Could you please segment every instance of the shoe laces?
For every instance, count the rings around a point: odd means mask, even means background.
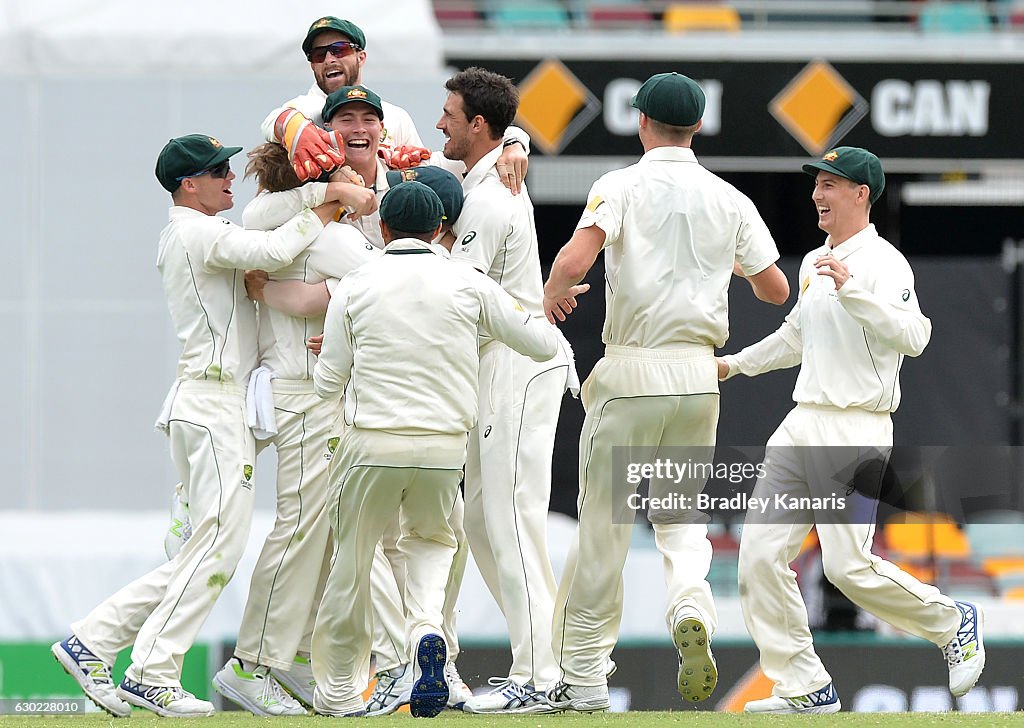
[[[447,682],[451,685],[453,684],[469,690],[468,686],[461,677],[461,676],[454,662],[447,662],[445,666],[444,672]]]
[[[104,663],[101,659],[89,650],[75,635],[67,639],[67,645],[74,659],[79,666],[86,669],[89,676],[96,685],[113,685],[110,667]]]
[[[488,679],[488,684],[495,687],[490,694],[499,694],[507,700],[506,709],[512,709],[543,701],[545,697],[530,684],[521,685],[506,677],[493,677]]]
[[[407,665],[402,665],[400,673],[398,667],[385,671],[381,671],[376,674],[377,682],[370,699],[368,707],[372,710],[382,708],[398,697],[396,687],[399,681],[405,676],[405,672],[409,669]]]
[[[555,686],[548,691],[546,696],[549,701],[563,701],[569,698],[569,692],[572,687],[563,681],[559,681]]]
[[[290,705],[292,699],[284,690],[275,678],[269,674],[268,670],[262,666],[252,673],[254,676],[262,680],[262,686],[259,698],[260,702],[265,706],[269,706],[279,704]]]
[[[958,603],[957,607],[961,612],[962,617],[960,626],[954,638],[946,645],[942,649],[949,668],[957,667],[967,660],[974,656],[974,652],[977,640],[976,619],[976,613],[973,609],[965,608]]]

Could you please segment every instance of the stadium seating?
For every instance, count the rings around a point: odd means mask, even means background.
[[[947,2],[943,0],[929,0],[921,9],[918,20],[920,29],[926,33],[943,33],[954,34],[987,32],[992,29],[988,12],[983,3],[975,2]]]
[[[946,513],[906,513],[889,520],[883,527],[884,550],[887,557],[920,580],[961,594],[965,591],[976,593],[991,594],[995,588],[990,575],[971,560],[971,544],[966,535]]]
[[[570,28],[570,17],[565,5],[555,0],[493,0],[485,4],[487,15],[495,28],[501,30],[518,30],[530,28],[555,29]]]
[[[655,18],[654,14],[642,4],[637,3],[609,2],[586,2],[581,9],[581,15],[586,25],[595,29],[638,28],[645,28],[653,25]]]
[[[740,30],[740,17],[737,11],[730,6],[716,3],[690,3],[675,3],[666,7],[663,17],[663,24],[666,31],[672,33],[680,33],[692,31],[721,31],[736,32]]]
[[[445,28],[455,29],[470,28],[480,28],[484,23],[484,19],[477,2],[470,0],[466,1],[451,1],[434,4],[434,14],[440,25]]]

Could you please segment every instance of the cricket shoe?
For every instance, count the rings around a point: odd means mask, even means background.
[[[677,651],[679,663],[677,675],[677,687],[684,700],[695,703],[710,697],[717,684],[718,677],[717,666],[710,648],[710,637],[698,611],[694,607],[686,606],[679,609],[673,628],[672,639]]]
[[[313,705],[313,697],[315,686],[310,659],[301,655],[296,655],[292,665],[289,670],[280,670],[276,668],[271,668],[271,675],[275,677],[282,687],[304,706],[311,709]]]
[[[176,556],[191,537],[192,533],[192,524],[190,519],[189,508],[184,496],[183,485],[178,483],[171,501],[170,524],[164,538],[164,547],[166,555],[169,561]]]
[[[463,711],[465,703],[473,697],[473,692],[461,677],[454,661],[449,660],[445,666],[445,677],[449,690],[449,697],[447,703],[447,707]]]
[[[51,652],[67,673],[76,680],[87,697],[100,708],[114,717],[128,717],[131,713],[131,706],[126,702],[117,696],[111,676],[111,668],[83,644],[74,634],[52,645]]]
[[[307,715],[307,710],[293,697],[287,693],[265,666],[258,666],[250,672],[245,670],[238,658],[231,658],[215,675],[212,681],[213,687],[220,695],[253,714],[266,717]]]
[[[548,713],[553,712],[543,692],[537,690],[530,684],[521,685],[511,679],[503,677],[489,678],[489,684],[495,688],[484,695],[474,696],[465,703],[463,710],[468,713],[486,713],[515,714]]]
[[[434,717],[442,711],[449,699],[449,691],[445,676],[445,667],[447,663],[447,648],[442,636],[435,633],[428,633],[421,637],[417,644],[413,669],[413,682],[410,699],[410,711],[414,717]]]
[[[375,673],[376,685],[366,705],[366,716],[372,716],[386,715],[397,711],[401,706],[409,704],[412,690],[412,675],[413,671],[410,664],[406,663],[393,668]]]
[[[748,713],[771,714],[826,714],[840,712],[841,704],[833,684],[830,683],[824,687],[807,695],[792,697],[784,697],[774,696],[764,699],[747,702],[744,707],[744,712]]]
[[[608,710],[610,706],[610,700],[607,686],[580,686],[568,684],[561,681],[546,693],[546,701],[553,711],[595,712]]]
[[[956,601],[961,614],[961,622],[955,637],[942,648],[949,668],[949,690],[956,697],[961,697],[970,691],[978,681],[984,668],[986,657],[982,632],[983,614],[981,608],[969,602]]]
[[[125,677],[115,691],[118,697],[131,704],[151,711],[162,717],[207,717],[213,715],[215,711],[212,703],[199,699],[179,686],[149,686]]]

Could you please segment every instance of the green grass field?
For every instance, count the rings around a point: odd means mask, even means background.
[[[610,713],[586,715],[570,714],[531,716],[475,716],[447,711],[432,720],[417,720],[406,714],[359,720],[355,725],[371,725],[375,728],[412,727],[414,723],[423,728],[487,728],[503,726],[513,728],[786,728],[793,726],[806,726],[810,723],[848,728],[883,726],[887,728],[910,728],[968,726],[1000,727],[1005,726],[1024,726],[1024,713],[846,713],[824,716],[755,716],[691,711]],[[16,728],[95,728],[112,725],[125,728],[155,728],[161,718],[137,710],[129,720],[116,720],[105,715],[0,717],[0,726]],[[203,719],[175,719],[160,726],[219,728],[253,728],[260,725],[269,728],[315,728],[338,724],[340,719],[319,717],[299,718],[257,718],[242,712],[230,712]]]

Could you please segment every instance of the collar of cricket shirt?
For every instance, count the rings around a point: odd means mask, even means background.
[[[497,172],[495,168],[496,162],[503,152],[503,148],[499,140],[496,147],[482,157],[477,162],[467,173],[463,183],[464,194],[468,194],[473,188],[481,183],[489,174],[493,174],[497,179]]]
[[[440,254],[438,250],[443,250],[443,246],[430,242],[426,242],[412,238],[400,238],[388,243],[384,250],[384,254],[401,255],[426,254]]]
[[[825,245],[838,260],[843,260],[859,250],[873,240],[877,239],[878,235],[873,224],[869,223],[867,226],[846,240],[837,247],[833,248],[829,245],[829,238],[826,238]]]

